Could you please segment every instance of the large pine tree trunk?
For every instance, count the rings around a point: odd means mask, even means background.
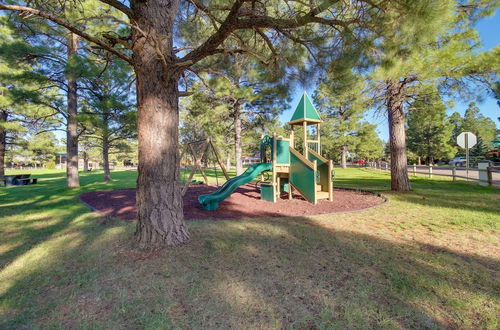
[[[403,109],[404,89],[404,82],[400,81],[388,81],[387,86],[387,106],[389,126],[389,134],[391,153],[391,189],[394,191],[406,191],[410,190],[410,182],[408,177],[407,166],[406,140],[405,125],[405,118]]]
[[[108,128],[109,122],[109,115],[104,113],[103,118],[103,124],[102,147],[103,167],[104,173],[103,180],[106,181],[110,181],[110,172],[109,157],[110,141],[109,143],[110,136]]]
[[[344,145],[342,146],[341,163],[342,168],[347,168],[347,147],[348,146]]]
[[[137,79],[139,160],[137,186],[137,199],[138,221],[135,236],[140,248],[153,249],[182,244],[190,238],[184,221],[182,198],[179,183],[180,175],[178,145],[179,114],[178,109],[178,88],[179,72],[169,66],[170,56],[166,56],[164,64],[158,56],[157,47],[164,54],[172,54],[173,46],[173,24],[179,5],[179,1],[152,0],[148,1],[130,1],[135,15],[136,23],[141,30],[133,29],[132,39],[133,43],[134,67]],[[145,39],[142,31],[150,38],[156,38],[157,42]]]
[[[5,174],[5,159],[7,138],[6,134],[7,135],[5,130],[1,124],[6,122],[8,118],[8,114],[5,110],[0,110],[0,177],[3,177]]]
[[[241,136],[242,130],[241,109],[241,105],[237,99],[234,106],[234,128],[235,150],[235,157],[236,171],[236,175],[239,175],[243,173],[242,156],[242,145]]]
[[[104,138],[106,139],[103,139],[102,149],[103,165],[104,175],[103,180],[106,181],[110,181],[110,175],[109,156],[109,145],[108,138]]]
[[[231,154],[228,150],[226,160],[226,169],[229,170],[231,169]]]
[[[84,172],[87,172],[89,169],[89,158],[88,154],[86,150],[84,150],[82,155],[83,159],[83,168]]]
[[[78,123],[77,118],[77,83],[75,75],[70,71],[67,78],[68,91],[67,96],[67,105],[68,109],[67,118],[67,126],[66,130],[67,136],[67,166],[66,170],[67,176],[67,184],[68,188],[74,188],[79,187],[78,162],[78,134],[77,127]],[[75,54],[78,48],[78,36],[75,34],[70,34],[68,41],[68,59],[74,54]]]

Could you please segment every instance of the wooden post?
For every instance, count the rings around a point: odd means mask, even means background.
[[[413,169],[413,173],[415,177],[417,174],[416,168],[416,164],[414,162]]]
[[[317,182],[316,182],[317,164],[317,160],[314,160],[313,162],[314,168],[313,166],[314,172],[314,197],[313,204],[316,205],[317,203],[317,193],[316,186]]]
[[[490,164],[487,168],[488,185],[491,186],[493,185],[492,173],[492,169]]]
[[[276,171],[277,157],[277,140],[276,133],[273,133],[272,164],[272,179],[273,193],[274,199],[273,197],[273,202],[276,202],[276,198],[279,190],[279,186],[277,186],[278,179]]]
[[[432,178],[433,173],[432,170],[433,165],[431,164],[429,164],[429,178]]]
[[[456,166],[454,165],[452,169],[452,180],[455,181],[456,181]]]
[[[307,159],[307,123],[305,120],[303,123],[304,135],[303,154]]]
[[[388,164],[386,161],[385,166],[385,170],[388,170]]]
[[[210,138],[208,138],[209,140],[210,145],[212,148],[216,157],[217,161],[219,164],[221,168],[226,179],[227,180],[229,180],[230,179],[224,164],[223,163],[222,158],[218,149],[215,144],[214,144]]]
[[[333,171],[333,164],[332,160],[329,160],[328,165],[328,171],[329,175],[328,182],[329,188],[328,186],[329,197],[329,201],[333,201],[333,181],[332,177]]]
[[[321,150],[320,133],[320,123],[318,123],[317,126],[317,140],[318,146],[317,151],[318,149],[318,154],[322,155],[321,154]]]
[[[281,177],[277,176],[276,194],[276,200],[278,200],[280,196],[281,192],[281,191],[280,188],[281,190],[280,184],[281,186],[280,178]]]
[[[290,141],[290,146],[295,149],[294,136],[294,132],[293,125],[291,126]]]

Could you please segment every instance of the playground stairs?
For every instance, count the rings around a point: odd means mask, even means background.
[[[322,185],[317,184],[316,197],[317,200],[326,199],[330,198],[329,197],[329,192],[327,191],[322,191]]]

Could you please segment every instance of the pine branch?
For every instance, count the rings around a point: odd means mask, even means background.
[[[106,43],[78,29],[74,26],[67,22],[49,13],[33,8],[24,6],[10,5],[0,4],[0,10],[4,10],[15,11],[23,13],[29,13],[49,20],[61,26],[87,40],[110,52],[131,64],[133,64],[133,60],[128,56],[117,50]]]
[[[99,0],[99,1],[117,9],[126,15],[130,18],[133,18],[133,13],[131,9],[122,3],[117,0]]]
[[[341,26],[345,28],[354,23],[359,22],[356,18],[347,20],[329,19],[316,16],[325,11],[333,4],[341,0],[326,0],[317,6],[311,9],[308,13],[293,19],[276,18],[265,15],[255,15],[246,13],[244,18],[240,18],[243,16],[240,10],[244,3],[250,1],[246,0],[239,0],[234,3],[229,12],[226,18],[221,24],[218,30],[202,44],[182,58],[178,59],[175,65],[179,67],[184,67],[189,66],[197,62],[206,57],[220,52],[219,47],[233,31],[243,29],[284,29],[301,27],[311,23],[317,23],[330,26]],[[199,1],[192,0],[191,3],[198,5],[197,8],[205,12],[210,10],[206,7],[202,6]]]

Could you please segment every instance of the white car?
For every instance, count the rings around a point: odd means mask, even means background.
[[[455,157],[455,158],[449,161],[449,165],[458,166],[465,166],[466,164],[466,158],[464,157]]]

